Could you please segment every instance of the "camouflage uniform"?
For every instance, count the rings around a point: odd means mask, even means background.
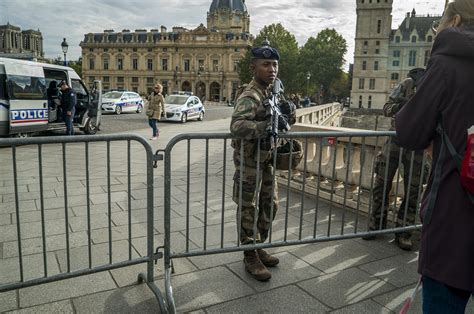
[[[270,123],[270,118],[266,117],[266,110],[263,105],[263,101],[270,95],[271,87],[265,88],[254,80],[245,87],[237,100],[233,114],[230,128],[232,135],[240,139],[234,139],[231,144],[234,149],[233,157],[235,166],[233,197],[233,201],[239,205],[240,182],[242,182],[241,227],[240,240],[242,244],[248,244],[254,241],[258,243],[265,241],[272,222],[271,217],[275,217],[278,207],[277,183],[273,172],[271,141],[267,136],[267,130]],[[257,220],[256,225],[258,234],[254,234],[255,216]],[[260,151],[260,163],[257,168],[257,155]],[[258,148],[258,138],[261,138],[260,150]],[[241,156],[241,145],[243,145],[243,156]],[[237,223],[239,220],[239,209],[237,215]],[[243,174],[241,179],[241,170]],[[259,179],[257,183],[257,174]],[[242,170],[241,161],[243,166]]]
[[[403,179],[405,195],[398,211],[396,226],[399,227],[413,225],[415,221],[421,174],[423,167],[423,151],[412,151],[401,148],[398,144],[398,139],[395,137],[386,142],[382,152],[377,155],[375,166],[375,177],[373,193],[373,204],[370,219],[369,228],[372,230],[380,229],[380,223],[382,220],[382,228],[386,228],[387,218],[387,209],[389,202],[389,194],[392,187],[392,183],[398,167],[400,156],[403,167]],[[392,126],[391,130],[394,130],[394,119],[395,115],[416,91],[413,78],[407,78],[399,84],[395,90],[390,95],[389,100],[384,107],[384,112],[385,116],[392,117]],[[411,233],[408,232],[398,235],[407,238],[411,237]],[[410,181],[410,172],[412,157],[413,155],[413,163],[411,177]],[[385,200],[385,206],[382,205]]]

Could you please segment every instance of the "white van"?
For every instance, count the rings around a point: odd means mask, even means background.
[[[93,88],[89,91],[79,76],[72,68],[63,66],[0,57],[0,137],[6,137],[10,136],[25,137],[40,132],[50,130],[65,130],[65,124],[62,120],[59,98],[60,94],[56,84],[63,80],[74,90],[77,96],[76,112],[74,118],[74,127],[78,128],[88,134],[95,134],[100,126],[101,113],[100,115],[102,87],[100,81],[94,81]]]

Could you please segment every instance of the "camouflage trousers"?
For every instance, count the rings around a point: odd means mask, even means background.
[[[250,166],[246,164],[242,169],[243,174],[241,178],[240,164],[235,161],[236,170],[234,176],[233,200],[237,205],[241,202],[237,209],[237,225],[240,220],[240,238],[241,244],[249,244],[254,242],[254,240],[258,243],[262,243],[267,239],[272,222],[278,210],[278,191],[276,179],[273,173],[273,167],[267,163],[262,163],[258,170],[254,165]],[[240,195],[240,184],[242,184],[242,195]],[[257,181],[257,173],[259,181]]]
[[[403,173],[402,173],[405,195],[398,211],[396,226],[399,227],[412,225],[415,223],[417,207],[419,200],[420,182],[422,171],[424,170],[423,163],[423,151],[412,151],[404,149],[392,142],[387,142],[384,147],[383,151],[378,154],[376,158],[375,169],[375,175],[373,193],[373,204],[370,216],[369,229],[374,230],[379,230],[382,223],[382,228],[386,228],[390,192],[392,188],[392,183],[401,160],[403,167]],[[423,173],[424,181],[427,177],[427,173]],[[403,236],[410,236],[410,233],[404,233]]]

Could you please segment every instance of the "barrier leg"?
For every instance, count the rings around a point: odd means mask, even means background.
[[[138,283],[141,283],[146,282],[146,283],[155,296],[159,304],[161,313],[169,313],[166,305],[164,301],[164,299],[160,290],[156,285],[154,281],[150,282],[151,281],[147,281],[147,275],[143,273],[139,273],[138,278]]]

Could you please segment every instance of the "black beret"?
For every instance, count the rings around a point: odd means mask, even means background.
[[[264,46],[262,47],[256,47],[251,49],[251,54],[253,59],[261,59],[278,60],[280,59],[280,55],[276,49],[269,46]]]

